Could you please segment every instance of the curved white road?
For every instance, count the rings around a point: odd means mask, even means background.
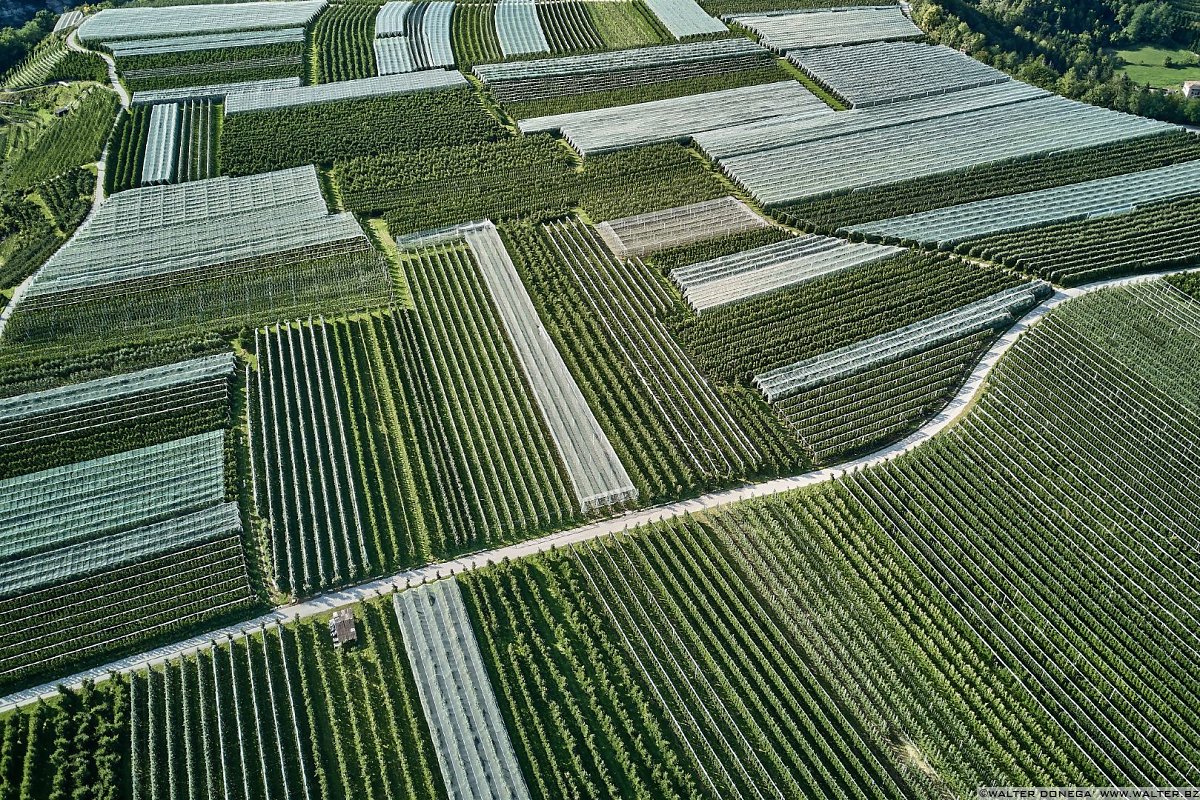
[[[278,608],[263,616],[134,655],[0,698],[0,713],[55,695],[60,684],[76,688],[85,678],[99,683],[114,673],[130,672],[212,646],[214,641],[243,636],[264,626],[312,616],[414,584],[509,559],[515,559],[667,519],[695,513],[752,498],[773,495],[837,479],[846,473],[884,463],[908,452],[945,430],[961,416],[985,385],[987,377],[1005,352],[1015,344],[1020,336],[1065,301],[1105,288],[1150,281],[1174,274],[1200,271],[1200,267],[1186,270],[1174,270],[1099,282],[1059,291],[1026,314],[992,345],[954,398],[942,410],[904,440],[854,460],[832,467],[729,489],[641,510],[526,541],[411,569],[344,589],[325,593],[299,603]]]

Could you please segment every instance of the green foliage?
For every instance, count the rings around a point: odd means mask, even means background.
[[[52,354],[0,353],[0,396],[9,396],[54,388],[60,386],[177,362],[228,350],[228,343],[217,334],[207,333],[191,338],[179,337],[154,343],[125,343],[78,347],[65,352]]]
[[[578,180],[571,152],[550,137],[541,135],[443,148],[433,148],[410,153],[353,160],[339,164],[332,174],[345,204],[354,211],[369,213],[385,212],[390,231],[397,234],[489,217],[502,218],[563,213],[572,207]]]
[[[818,9],[843,7],[847,5],[841,0],[701,0],[699,5],[712,16],[719,17],[726,14],[749,14],[796,9]],[[875,3],[882,6],[888,3]]]
[[[1197,264],[1197,248],[1200,243],[1200,198],[1194,197],[1142,207],[1132,212],[1098,219],[1061,222],[1025,230],[982,237],[962,243],[957,249],[962,253],[989,260],[1066,285],[1073,285],[1130,273],[1189,267]]]
[[[1171,284],[1200,302],[1200,273],[1193,272],[1174,276],[1168,279]]]
[[[29,55],[33,50],[52,30],[56,21],[56,15],[49,11],[44,10],[39,12],[20,27],[8,27],[0,28],[0,75],[13,68]]]
[[[450,146],[498,138],[503,129],[482,108],[472,90],[466,88],[379,98],[360,99],[230,115],[224,118],[221,167],[225,174],[247,175],[315,163],[326,165],[338,160],[439,146]]]
[[[330,643],[326,618],[305,621],[232,640],[130,676],[129,774],[134,796],[316,797],[340,800],[363,797],[440,797],[445,790],[406,654],[399,625],[388,601],[377,600],[353,606],[358,641],[341,650]],[[219,755],[211,770],[202,756]]]
[[[728,184],[710,168],[709,163],[695,151],[673,143],[642,147],[589,158],[585,160],[584,179],[578,202],[592,221],[602,221],[714,199],[729,193]]]
[[[587,8],[590,3],[573,0],[557,0],[551,3],[541,3],[536,5],[538,20],[553,54],[559,54],[580,51],[591,51],[604,49],[604,43],[594,26]]]
[[[996,197],[1044,189],[1151,169],[1200,158],[1200,138],[1182,130],[1133,140],[991,164],[805,201],[781,208],[780,212],[793,223],[812,229],[832,231],[842,227]]]
[[[158,69],[167,70],[193,66],[222,65],[240,61],[249,61],[266,58],[276,58],[295,57],[303,55],[303,45],[295,43],[271,44],[198,50],[190,50],[123,57],[118,60],[118,66],[122,72]]]
[[[9,70],[0,75],[0,87],[29,87],[41,85],[49,82],[56,68],[68,55],[65,39],[60,36],[49,36],[38,43],[27,56]]]
[[[188,408],[179,412],[156,417],[152,426],[137,421],[118,424],[98,424],[95,429],[0,449],[4,457],[0,464],[0,480],[161,443],[222,427],[227,422],[227,408],[210,406],[198,408]]]
[[[253,447],[262,480],[263,515],[270,520],[277,586],[300,597],[336,584],[558,528],[578,518],[578,511],[501,325],[469,253],[461,248],[439,248],[406,257],[402,265],[417,308],[321,325],[294,324],[261,332],[254,339],[260,367],[254,384]],[[297,436],[313,443],[309,454],[296,448]]]
[[[872,451],[909,433],[934,414],[952,398],[995,336],[995,330],[988,329],[922,351],[914,355],[885,363],[802,392],[773,404],[799,434],[818,462],[831,464],[857,453]]]
[[[106,167],[105,180],[106,193],[110,194],[139,186],[144,159],[146,143],[148,138],[151,109],[150,105],[137,105],[123,111],[119,114],[111,141]]]
[[[603,320],[588,303],[578,281],[560,259],[549,240],[532,223],[506,223],[499,227],[509,252],[545,326],[640,494],[638,502],[651,503],[700,489],[699,478],[684,465],[684,456],[671,440],[668,425],[655,408],[653,398],[633,373],[616,343],[610,338]]]
[[[4,335],[9,342],[35,346],[148,341],[167,336],[199,336],[208,331],[232,331],[284,317],[318,313],[337,314],[385,305],[391,302],[386,261],[372,249],[314,257],[301,251],[285,257],[269,256],[249,262],[213,266],[185,281],[163,286],[155,277],[89,290],[81,303],[59,304],[59,297],[38,303],[31,297],[11,319]]]
[[[372,4],[352,4],[329,5],[318,17],[311,27],[310,82],[319,83],[365,78],[377,74],[373,45],[375,18],[379,9]]]
[[[662,26],[642,2],[614,2],[590,3],[583,4],[598,35],[607,49],[622,49],[660,44],[665,40],[658,29]]]
[[[504,60],[495,28],[495,2],[477,2],[475,3],[456,3],[453,9],[451,26],[452,48],[457,65],[465,71],[477,64],[498,62]]]
[[[99,158],[113,125],[119,105],[115,94],[105,89],[97,89],[88,93],[65,116],[51,124],[37,139],[29,150],[21,154],[8,168],[6,179],[9,186],[16,189],[24,189],[84,164],[94,162]]]
[[[758,69],[743,70],[698,76],[585,94],[503,103],[504,110],[513,118],[522,119],[646,102],[787,80],[790,76],[773,63]]]
[[[47,82],[64,81],[90,81],[101,83],[108,81],[107,66],[102,58],[96,54],[68,51],[54,66],[50,71],[47,77]]]
[[[124,681],[109,681],[96,688],[89,679],[77,691],[60,687],[58,696],[18,711],[0,721],[0,786],[5,798],[95,798],[99,800],[113,800],[124,795],[123,774],[127,766],[124,732],[128,724],[128,698]]]
[[[274,44],[255,46],[154,54],[121,58],[118,63],[123,78],[131,91],[145,91],[296,76],[303,73],[304,44]]]
[[[91,171],[80,166],[37,186],[37,193],[49,211],[55,225],[64,236],[70,234],[81,224],[91,207],[96,179]]]
[[[334,177],[347,208],[364,213],[384,213],[394,235],[488,217],[495,219],[519,217],[538,218],[560,215],[579,205],[595,220],[603,220],[722,196],[727,189],[702,160],[678,144],[658,145],[586,159],[581,170],[575,168],[573,153],[548,136],[528,136],[491,142],[346,161],[335,168]]]
[[[1177,402],[1200,415],[1200,369],[1180,369],[1181,365],[1195,366],[1200,348],[1200,304],[1164,283],[1155,282],[1118,289],[1093,292],[1064,307],[1060,318],[1070,324],[1076,334],[1101,347],[1147,383],[1156,386]]]
[[[698,316],[684,312],[675,315],[670,322],[679,340],[704,371],[725,382],[749,384],[755,374],[797,362],[945,312],[1019,284],[1022,279],[945,255],[913,252],[886,259],[828,278],[785,289],[712,310]]]
[[[14,287],[35,271],[57,248],[62,241],[61,235],[35,202],[27,198],[18,196],[0,200],[0,230],[3,234],[0,238],[0,287]]]
[[[776,227],[766,227],[736,233],[726,234],[692,243],[674,246],[655,251],[648,260],[664,274],[669,273],[676,268],[768,245],[788,239],[791,235],[786,230]]]
[[[1195,492],[1195,454],[1180,446],[1200,436],[1196,415],[1164,390],[1177,377],[1196,378],[1194,357],[1164,359],[1164,384],[1139,376],[1137,358],[1155,346],[1144,339],[1124,352],[1108,342],[1142,338],[1143,332],[1098,341],[1080,329],[1082,313],[1092,318],[1091,332],[1110,327],[1165,332],[1167,315],[1152,323],[1143,305],[1130,299],[1119,312],[1107,303],[1067,304],[1025,334],[991,374],[988,387],[967,417],[940,436],[884,468],[855,473],[849,482],[854,494],[902,554],[896,561],[915,566],[921,576],[902,583],[933,588],[958,610],[951,618],[968,620],[989,662],[1023,687],[1020,694],[1047,703],[1060,731],[1081,731],[1043,756],[1015,759],[1031,771],[1052,770],[1058,777],[1032,775],[1012,782],[1033,785],[1087,785],[1098,771],[1159,771],[1167,782],[1182,778],[1178,757],[1164,752],[1196,754],[1195,716],[1179,692],[1198,683],[1197,664],[1169,659],[1170,642],[1186,628],[1169,608],[1194,588],[1169,577],[1188,545],[1162,531],[1187,529],[1200,510]],[[1144,604],[1143,595],[1093,559],[1138,552],[1141,575],[1159,575],[1159,603]],[[1087,657],[1090,669],[1063,683],[1053,654],[1069,649]],[[1106,713],[1116,708],[1135,709],[1164,721],[1154,732],[1147,732],[1131,717]],[[1127,743],[1115,750],[1093,738],[1100,730]],[[929,640],[929,627],[917,623],[912,627]],[[998,721],[989,721],[981,729],[999,732]],[[1081,531],[1095,539],[1081,548]],[[1001,719],[1025,720],[1025,713]]]

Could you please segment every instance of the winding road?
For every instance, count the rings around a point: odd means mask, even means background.
[[[114,673],[131,672],[213,646],[216,641],[244,636],[267,626],[326,613],[334,609],[429,580],[485,566],[507,558],[511,560],[676,517],[705,511],[748,499],[778,494],[834,480],[849,472],[885,463],[910,451],[942,432],[964,413],[984,387],[991,370],[1023,334],[1061,304],[1075,298],[1105,288],[1150,281],[1175,274],[1200,270],[1200,268],[1152,273],[1059,290],[1016,322],[985,354],[953,399],[936,415],[903,440],[849,462],[792,476],[751,484],[639,510],[534,539],[410,569],[344,589],[324,593],[296,604],[280,607],[263,616],[133,655],[0,698],[0,713],[56,695],[59,684],[77,688],[86,678],[99,683]]]

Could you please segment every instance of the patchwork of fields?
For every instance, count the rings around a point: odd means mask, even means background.
[[[1200,625],[1200,374],[1200,140],[1194,131],[1061,98],[924,38],[905,7],[802,0],[254,0],[222,3],[155,3],[70,13],[0,85],[0,794],[0,798],[638,798],[973,797],[978,785],[1181,786],[1200,783]],[[725,504],[721,497],[800,476],[810,488]],[[942,431],[916,448],[896,446],[922,428]]]

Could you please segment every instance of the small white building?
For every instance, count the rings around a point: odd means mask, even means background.
[[[354,613],[349,609],[342,609],[334,613],[329,624],[330,631],[334,646],[343,647],[357,641],[357,636]]]
[[[1200,99],[1200,80],[1184,81],[1183,88],[1183,94],[1185,98],[1194,99]]]

